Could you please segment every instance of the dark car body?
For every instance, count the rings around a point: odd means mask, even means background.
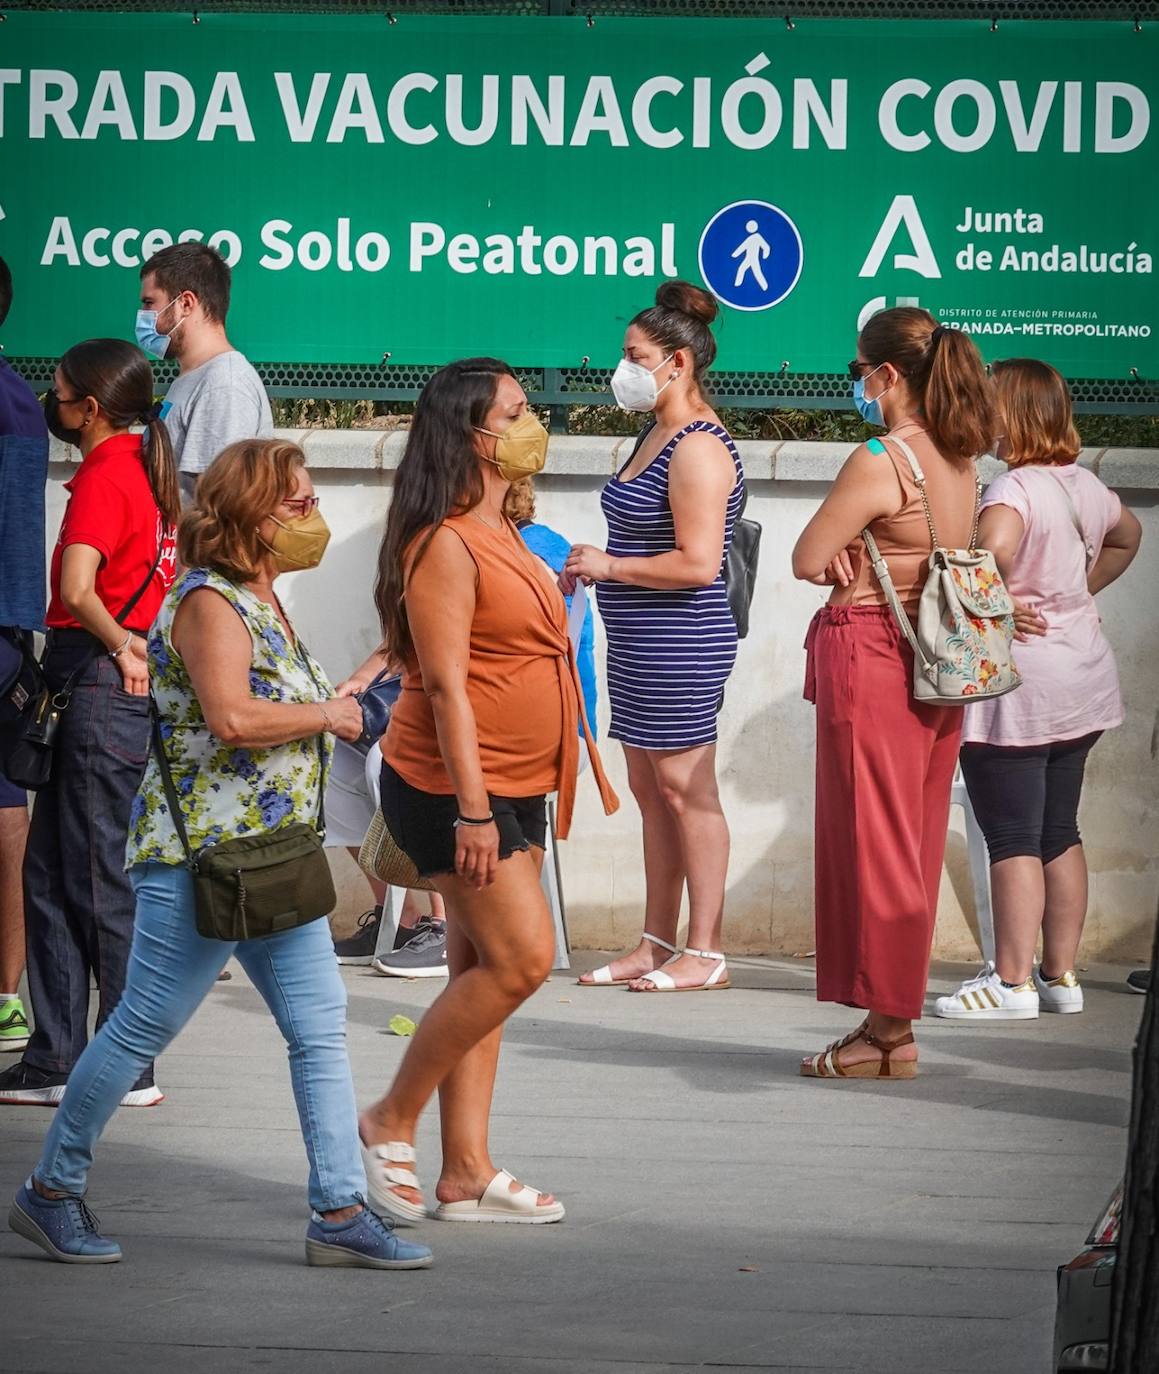
[[[1120,1183],[1087,1238],[1086,1248],[1067,1264],[1059,1267],[1054,1344],[1054,1368],[1057,1374],[1077,1374],[1081,1371],[1107,1371],[1111,1324],[1111,1292],[1116,1261],[1123,1190]]]

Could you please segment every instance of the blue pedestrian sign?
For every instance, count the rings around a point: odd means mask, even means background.
[[[706,225],[699,244],[699,265],[702,278],[714,295],[725,304],[742,311],[759,311],[775,306],[790,294],[800,278],[803,264],[803,247],[798,229],[786,213],[768,202],[753,200],[735,202],[719,210]]]

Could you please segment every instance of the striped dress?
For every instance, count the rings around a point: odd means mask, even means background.
[[[654,590],[616,582],[598,583],[597,600],[608,638],[608,684],[612,713],[610,736],[630,745],[647,749],[681,750],[715,742],[721,695],[736,658],[738,636],[726,595],[724,567],[744,493],[744,471],[733,441],[723,427],[699,420],[681,429],[642,473],[626,482],[617,474],[604,488],[600,502],[609,526],[608,553],[614,557],[651,557],[675,549],[675,527],[668,496],[669,465],[677,444],[687,433],[706,432],[718,436],[729,451],[738,477],[727,503],[720,571],[712,585],[682,590]]]

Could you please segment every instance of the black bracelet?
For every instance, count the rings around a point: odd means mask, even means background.
[[[461,825],[470,826],[484,826],[493,823],[495,819],[493,812],[484,818],[474,818],[458,815],[456,819],[453,823],[453,828],[457,828]]]

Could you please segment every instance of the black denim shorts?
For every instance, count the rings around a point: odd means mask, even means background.
[[[397,844],[411,859],[421,876],[427,877],[454,872],[456,841],[454,822],[458,815],[458,802],[454,795],[431,794],[411,786],[385,761],[381,775],[380,791],[381,807],[386,824]],[[488,795],[499,833],[499,859],[507,859],[516,851],[526,851],[532,846],[545,849],[547,823],[545,794],[530,797],[514,798]]]

